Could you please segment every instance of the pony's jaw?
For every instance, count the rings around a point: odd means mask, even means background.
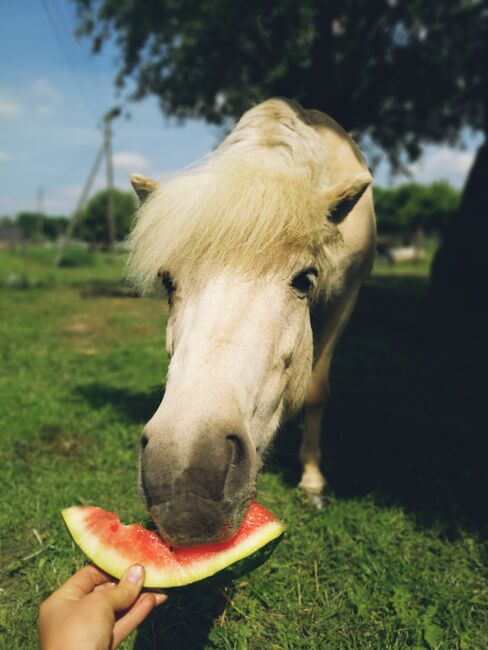
[[[307,305],[293,294],[285,279],[274,278],[257,282],[236,278],[232,273],[221,273],[198,291],[179,294],[173,306],[167,334],[167,346],[171,355],[165,398],[144,431],[150,442],[143,454],[141,465],[145,497],[149,502],[151,514],[162,534],[173,535],[173,542],[181,545],[208,543],[230,537],[238,528],[256,488],[256,477],[261,465],[260,457],[271,441],[285,409],[302,402],[306,380],[311,368],[312,340]],[[229,457],[228,440],[238,436],[239,454]],[[183,502],[188,503],[182,516],[177,516]],[[207,532],[202,523],[209,521]],[[192,479],[198,475],[197,485]]]

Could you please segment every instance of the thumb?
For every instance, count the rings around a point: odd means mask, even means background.
[[[115,612],[123,611],[131,606],[137,598],[141,591],[145,575],[144,567],[136,564],[131,566],[127,572],[123,576],[118,584],[115,588],[104,591],[103,595],[108,601]]]

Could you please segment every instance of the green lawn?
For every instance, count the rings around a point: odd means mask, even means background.
[[[147,621],[122,647],[141,649],[402,649],[406,648],[482,650],[488,646],[488,587],[486,577],[486,442],[487,432],[486,383],[487,343],[472,336],[461,343],[427,331],[423,316],[427,265],[420,267],[378,268],[361,294],[358,307],[338,349],[332,372],[332,397],[325,424],[324,464],[331,488],[325,511],[314,511],[297,490],[299,420],[282,430],[260,480],[260,501],[287,523],[287,535],[268,563],[227,590],[211,592],[203,587],[181,589]],[[90,266],[54,270],[49,264],[52,252],[27,250],[27,254],[0,252],[1,365],[0,390],[0,477],[3,493],[0,514],[0,648],[36,648],[36,614],[40,602],[86,560],[72,543],[59,514],[60,508],[77,503],[94,503],[117,511],[126,522],[147,518],[135,488],[139,430],[159,402],[167,363],[163,347],[166,307],[160,302],[132,298],[122,284],[123,258],[111,265],[99,254]]]

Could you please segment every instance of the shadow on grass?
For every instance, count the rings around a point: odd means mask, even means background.
[[[127,298],[139,298],[140,294],[125,283],[121,282],[119,278],[105,280],[95,279],[87,281],[86,280],[79,283],[81,286],[80,295],[84,298],[90,298],[97,297],[104,298],[108,297]]]
[[[223,614],[230,597],[224,589],[208,588],[203,584],[170,590],[170,597],[167,602],[154,611],[151,615],[138,629],[134,650],[200,650],[207,645],[210,630],[217,618]]]
[[[164,387],[159,386],[155,387],[149,392],[136,392],[118,387],[94,382],[96,383],[85,384],[77,387],[76,393],[88,402],[93,408],[100,409],[110,404],[120,417],[130,423],[143,424],[149,420],[155,412],[161,402],[164,395]]]
[[[384,501],[401,504],[414,512],[420,525],[442,524],[447,535],[455,535],[461,524],[475,526],[480,534],[486,534],[488,482],[486,468],[488,445],[488,408],[486,375],[488,366],[488,337],[473,326],[468,332],[443,332],[429,327],[426,317],[427,280],[419,277],[392,276],[372,279],[362,291],[359,302],[334,358],[331,375],[332,393],[323,424],[323,448],[324,468],[330,487],[337,496],[349,497],[375,493]],[[280,472],[286,482],[296,485],[299,479],[298,449],[301,437],[301,422],[297,419],[284,428],[267,463],[269,470]]]

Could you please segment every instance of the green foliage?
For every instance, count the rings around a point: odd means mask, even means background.
[[[108,0],[76,0],[79,17],[79,34],[91,36],[95,52],[114,37],[122,56],[117,83],[121,87],[128,78],[137,85],[133,96],[138,99],[152,93],[159,98],[164,113],[178,118],[197,117],[219,124],[236,117],[255,103],[276,95],[299,100],[304,106],[326,111],[347,129],[366,135],[388,154],[392,163],[398,165],[403,151],[412,159],[419,155],[422,141],[453,143],[463,125],[482,130],[487,99],[483,63],[487,59],[488,17],[482,1],[464,0],[420,2],[413,0],[394,2],[387,0],[312,0],[268,2],[257,0],[205,0],[201,2],[158,0],[131,3]]]
[[[20,228],[23,238],[29,241],[34,240],[39,240],[44,238],[52,240],[56,240],[66,229],[68,222],[68,218],[61,216],[49,216],[34,212],[21,212],[16,215],[14,223]]]
[[[388,188],[374,187],[374,200],[379,234],[397,234],[416,231],[419,227],[427,232],[438,231],[443,231],[458,208],[460,200],[460,192],[456,190],[445,181],[439,181],[426,186],[414,183],[405,184],[401,186]]]
[[[97,193],[88,203],[84,211],[78,231],[80,237],[85,241],[93,243],[109,244],[108,217],[108,190],[104,190]],[[136,201],[132,193],[114,189],[113,196],[115,227],[115,232],[116,240],[124,240],[129,231],[136,208]]]
[[[43,220],[42,229],[43,235],[48,239],[52,240],[56,240],[65,232],[68,225],[69,219],[63,216],[46,216]]]
[[[60,264],[61,267],[76,267],[91,266],[95,264],[95,259],[92,253],[85,248],[80,246],[72,245],[66,248],[63,254],[63,257]]]
[[[286,535],[267,564],[224,591],[188,590],[170,596],[121,647],[125,650],[155,650],[159,648],[277,650],[405,650],[475,650],[487,647],[488,599],[482,520],[486,489],[486,439],[485,396],[486,348],[471,338],[466,351],[426,337],[420,336],[422,320],[420,308],[426,288],[425,277],[393,276],[374,276],[360,295],[358,306],[337,350],[332,376],[333,392],[328,411],[324,459],[332,494],[324,511],[316,512],[296,488],[300,426],[292,423],[280,433],[275,453],[268,457],[259,485],[259,500],[287,523]],[[4,251],[0,252],[0,279],[23,269],[30,276],[58,279],[58,286],[13,292],[0,283],[0,345],[3,372],[0,377],[0,481],[3,489],[0,516],[0,647],[37,649],[36,619],[39,603],[86,560],[70,539],[59,513],[66,505],[95,503],[118,512],[124,521],[144,521],[147,515],[136,492],[136,463],[140,430],[161,401],[161,379],[168,365],[163,346],[166,304],[144,299],[133,300],[115,295],[87,294],[85,290],[98,282],[114,288],[122,286],[123,259],[113,266],[99,253],[95,267],[54,270],[50,263]]]
[[[30,240],[38,238],[42,235],[42,226],[43,216],[36,212],[22,212],[16,215],[16,223],[20,229],[24,239]]]

